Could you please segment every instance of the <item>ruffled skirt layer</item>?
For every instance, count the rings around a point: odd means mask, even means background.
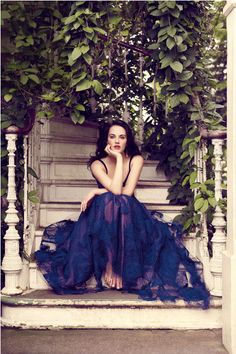
[[[41,244],[40,250],[34,254],[38,265],[49,285],[59,294],[82,293],[90,290],[86,288],[86,283],[93,275],[96,280],[96,287],[93,291],[103,291],[102,279],[107,265],[111,261],[113,272],[122,278],[123,291],[138,293],[142,299],[151,300],[173,301],[181,297],[186,301],[197,301],[203,308],[207,308],[209,304],[209,293],[197,268],[197,264],[191,258],[181,239],[182,234],[179,226],[171,223],[167,223],[157,219],[133,196],[123,195],[116,195],[108,192],[94,198],[88,209],[80,215],[78,221],[65,220],[51,225],[45,229]]]

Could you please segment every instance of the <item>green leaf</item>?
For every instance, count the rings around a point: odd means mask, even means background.
[[[189,100],[189,99],[188,95],[184,94],[179,94],[181,95],[178,95],[180,102],[185,103],[183,104],[187,104]]]
[[[192,185],[195,181],[197,177],[197,171],[193,171],[190,176],[189,181],[190,179],[190,185]]]
[[[39,198],[37,194],[37,191],[35,190],[28,192],[27,196],[30,201],[34,204],[40,203],[39,202]]]
[[[81,104],[77,104],[75,107],[76,110],[81,111],[85,111],[85,107]]]
[[[204,199],[201,197],[194,202],[194,207],[195,211],[197,211],[201,209],[204,204]]]
[[[78,92],[86,90],[90,88],[92,84],[92,82],[86,79],[87,80],[82,80],[76,87],[76,91]]]
[[[7,178],[3,176],[1,176],[1,186],[5,188],[7,187],[8,183]]]
[[[183,66],[180,62],[176,61],[172,62],[171,61],[170,65],[173,70],[180,73],[183,71]]]
[[[40,84],[40,81],[37,75],[31,74],[29,74],[28,77],[33,81],[38,84]]]
[[[171,96],[170,100],[170,104],[173,109],[175,107],[180,103],[178,95],[173,95],[175,96]]]
[[[201,119],[200,114],[199,112],[193,112],[191,115],[191,120],[193,121]]]
[[[197,143],[193,142],[189,145],[189,153],[190,157],[193,157],[195,153],[196,149],[196,144]]]
[[[180,44],[179,46],[178,44],[177,51],[181,53],[182,52],[186,51],[187,49],[187,45],[183,44]]]
[[[8,155],[8,151],[5,149],[1,149],[1,158],[2,158]],[[10,126],[12,124],[10,121]],[[9,125],[6,127],[7,128]],[[9,123],[9,122],[8,121],[8,123]]]
[[[176,5],[176,1],[167,1],[166,4],[168,8],[173,9],[174,9]]]
[[[88,33],[94,33],[93,28],[89,27],[83,27],[83,30]]]
[[[201,217],[201,215],[200,214],[196,214],[193,219],[194,224],[197,225],[199,224]]]
[[[65,18],[61,21],[65,23],[65,25],[67,25],[75,21],[76,20],[76,16],[75,15],[71,15],[73,16],[70,16],[66,18]]]
[[[172,37],[174,37],[176,33],[176,28],[171,26],[170,26],[167,31],[167,34]]]
[[[183,38],[181,36],[177,35],[175,36],[174,37],[176,43],[178,47],[179,46],[182,44],[183,40]]]
[[[186,70],[184,71],[179,75],[178,76],[178,80],[183,81],[187,81],[193,76],[193,72],[191,71]]]
[[[187,151],[185,151],[181,154],[180,159],[183,159],[187,157],[188,155],[189,157],[189,152]]]
[[[29,174],[36,178],[37,179],[39,179],[38,175],[36,173],[32,168],[28,166],[27,169],[27,174]]]
[[[5,94],[4,96],[4,100],[7,102],[9,102],[12,98],[13,96],[10,94]]]
[[[11,17],[9,12],[5,10],[2,10],[1,12],[1,16],[2,20],[6,19],[10,19]]]
[[[192,218],[188,219],[184,224],[183,227],[183,231],[187,230],[191,225],[193,221],[193,219]]]
[[[158,10],[155,10],[151,12],[150,13],[151,16],[158,17],[162,15],[162,12],[161,11],[157,9]]]
[[[83,45],[81,48],[81,49],[82,54],[86,54],[89,50],[91,48],[87,45]]]
[[[122,19],[122,17],[118,16],[110,16],[109,19],[109,23],[115,25],[117,25]]]
[[[92,28],[97,32],[102,33],[100,34],[106,35],[106,31],[101,28],[96,27]]]
[[[70,87],[74,87],[76,85],[81,81],[88,75],[86,74],[88,73],[84,72],[77,78],[73,79],[70,85]]]
[[[191,138],[184,138],[182,145],[182,147],[186,146],[187,145],[193,141],[193,139]]]
[[[93,60],[93,59],[90,55],[86,53],[86,54],[83,55],[83,57],[88,64],[91,65],[91,64]]]
[[[216,199],[214,198],[216,197],[209,197],[208,200],[209,204],[214,208],[216,207],[217,203]]]
[[[200,210],[203,214],[204,213],[206,212],[209,206],[208,200],[204,200],[203,206],[200,208]]]
[[[82,115],[77,111],[78,112],[74,112],[71,114],[71,118],[74,123],[77,124],[77,123],[81,124],[84,122],[85,118],[83,115]]]
[[[171,38],[169,37],[166,42],[166,44],[169,50],[170,49],[171,50],[175,45],[175,41]]]
[[[7,189],[5,188],[1,188],[1,197],[5,195],[7,193]]]
[[[170,65],[171,62],[172,64],[173,59],[172,55],[166,55],[161,61],[161,69],[163,69]]]
[[[102,95],[103,91],[103,87],[101,83],[97,80],[93,80],[92,85],[94,89],[94,90],[98,95]]]
[[[80,47],[76,47],[76,49],[75,47],[70,55],[69,55],[68,59],[68,63],[71,67],[73,65],[77,58],[78,59],[82,54],[82,52]]]
[[[24,85],[26,85],[26,83],[27,83],[29,79],[28,76],[27,76],[23,73],[20,78],[20,82]]]
[[[5,129],[12,125],[13,122],[10,120],[8,121],[1,122],[1,128],[4,129]]]
[[[189,176],[186,176],[183,181],[182,184],[182,186],[185,186],[187,183],[189,179]]]
[[[158,48],[159,47],[159,43],[152,43],[152,44],[148,46],[148,49],[154,50]]]

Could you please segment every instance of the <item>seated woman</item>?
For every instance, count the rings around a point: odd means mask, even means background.
[[[164,222],[155,218],[133,195],[143,167],[143,159],[135,142],[130,128],[124,121],[118,120],[107,126],[98,139],[95,157],[91,158],[89,164],[92,174],[97,182],[98,188],[91,190],[88,195],[81,203],[81,214],[78,221],[65,220],[51,225],[45,229],[41,244],[40,250],[35,253],[37,263],[49,285],[59,294],[78,293],[83,293],[90,290],[86,288],[86,283],[93,275],[97,283],[95,291],[105,290],[101,281],[103,276],[107,287],[137,293],[145,300],[168,300],[173,301],[179,298],[189,301],[197,301],[206,309],[209,304],[209,293],[197,269],[196,264],[190,257],[188,252],[180,240],[182,235],[180,225]],[[186,272],[190,275],[190,285],[187,279]]]

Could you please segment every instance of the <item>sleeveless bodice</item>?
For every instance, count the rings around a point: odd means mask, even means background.
[[[123,183],[123,187],[124,187],[128,179],[130,173],[131,167],[131,163],[133,156],[130,158],[129,165],[129,170],[127,175]],[[96,176],[92,176],[95,178],[98,188],[106,188],[94,177]],[[106,165],[105,162],[100,159],[97,160],[100,161],[104,166],[106,170],[107,175],[108,174],[108,170]]]

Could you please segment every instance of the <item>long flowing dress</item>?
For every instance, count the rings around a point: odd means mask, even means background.
[[[181,226],[176,224],[164,221],[154,215],[141,203],[133,196],[129,196],[125,194],[116,195],[111,192],[108,192],[95,196],[87,210],[81,213],[77,221],[63,220],[48,226],[44,231],[40,248],[35,254],[37,264],[49,285],[59,294],[79,294],[90,291],[86,286],[86,282],[94,275],[96,282],[96,287],[93,291],[104,291],[102,280],[108,261],[112,261],[113,272],[122,278],[122,291],[137,293],[143,300],[151,300],[174,301],[181,298],[188,302],[195,301],[203,308],[209,308],[209,294],[196,263],[190,256],[181,239],[182,237]],[[104,188],[98,181],[98,188]],[[126,183],[129,173],[124,182]]]

